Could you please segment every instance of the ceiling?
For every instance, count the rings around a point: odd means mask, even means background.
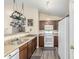
[[[69,0],[18,0],[16,1],[24,2],[24,7],[28,5],[34,8],[36,8],[40,11],[39,12],[45,13],[49,15],[55,16],[62,17],[66,16],[69,12]],[[12,0],[4,0],[10,2]]]
[[[57,16],[62,17],[66,16],[69,12],[68,13],[69,9],[69,0],[24,0],[25,4],[28,5],[29,5],[35,8],[38,8],[39,11],[53,16]],[[47,4],[48,2],[48,6]]]

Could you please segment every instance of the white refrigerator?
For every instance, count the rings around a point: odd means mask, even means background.
[[[54,43],[53,32],[53,25],[45,25],[44,28],[44,47],[54,47]]]
[[[58,26],[58,38],[59,36],[58,40],[59,38],[58,43],[58,47],[59,45],[58,49],[58,53],[60,57],[60,59],[68,59],[69,53],[68,55],[69,50],[68,52],[69,46],[69,17],[65,17],[63,20],[59,21]]]

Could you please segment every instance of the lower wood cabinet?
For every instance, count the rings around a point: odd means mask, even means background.
[[[19,48],[19,59],[27,59],[27,44],[25,44]]]
[[[23,45],[19,48],[19,59],[30,59],[37,46],[37,37],[35,37],[35,38]]]
[[[30,58],[35,50],[37,46],[37,37],[34,38],[34,39],[25,44],[19,48],[19,59],[30,59]],[[40,36],[39,39],[39,47],[44,47],[44,36]],[[54,36],[54,47],[58,47],[58,36]]]
[[[35,37],[34,40],[34,51],[36,49],[37,45],[37,37]]]
[[[35,37],[32,41],[32,54],[34,52],[37,46],[37,37]]]
[[[32,54],[32,41],[28,42],[28,54],[27,58],[30,59],[30,58]]]
[[[32,54],[34,52],[34,48],[35,40],[32,40]]]
[[[39,47],[44,47],[44,36],[39,36]]]
[[[58,47],[58,36],[54,36],[54,47]]]
[[[30,58],[35,50],[37,46],[37,37],[35,37],[35,38],[27,43],[28,45],[28,59],[30,59]]]
[[[44,36],[39,36],[39,47],[44,47]],[[54,36],[54,47],[58,47],[58,36]]]

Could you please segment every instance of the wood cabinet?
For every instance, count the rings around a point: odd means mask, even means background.
[[[27,44],[25,44],[19,48],[19,59],[27,59]]]
[[[44,36],[40,36],[39,39],[39,47],[44,47]],[[58,36],[54,36],[54,47],[58,47]]]
[[[45,21],[41,20],[43,21],[39,21],[39,30],[44,30],[44,26],[47,25],[53,25],[54,26],[54,30],[58,30],[58,21],[48,20],[49,21]]]
[[[19,59],[30,59],[30,58],[35,50],[37,46],[37,37],[35,37],[35,38],[23,45],[19,48]]]
[[[28,42],[28,59],[30,59],[30,58],[35,50],[37,46],[37,37],[34,38],[34,39]]]
[[[32,43],[32,52],[33,54],[35,47],[34,49],[34,44],[35,42],[33,38]]]
[[[44,47],[44,36],[40,36],[39,39],[39,47]]]
[[[32,41],[32,54],[34,52],[37,46],[37,37],[35,37]]]
[[[32,41],[29,41],[28,44],[28,59],[30,59],[30,58],[32,54]]]
[[[37,37],[35,37],[34,40],[34,51],[36,49],[37,45]]]
[[[58,47],[58,36],[54,36],[54,47]]]

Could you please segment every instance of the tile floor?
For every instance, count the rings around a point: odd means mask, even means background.
[[[58,59],[58,57],[57,48],[37,48],[33,54],[31,58],[32,59]]]

